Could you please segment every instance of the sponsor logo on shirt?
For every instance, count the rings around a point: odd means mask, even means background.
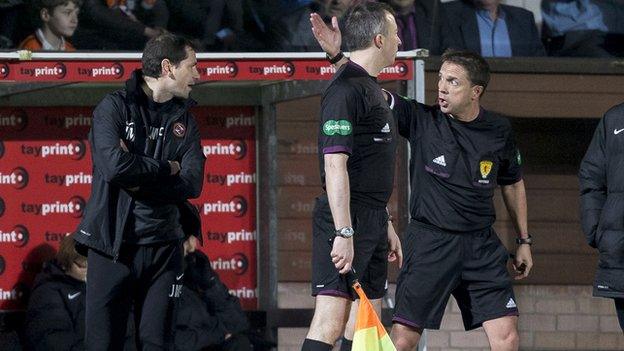
[[[337,134],[339,135],[346,136],[352,134],[352,127],[351,123],[347,120],[329,120],[324,123],[323,128],[323,133],[328,136],[332,136]]]
[[[382,133],[390,133],[390,127],[388,123],[386,123],[384,127],[381,130]]]
[[[446,167],[446,164],[444,155],[441,155],[441,156],[434,158],[432,162],[442,166]]]
[[[68,298],[68,299],[72,300],[79,296],[81,293],[80,291],[72,294],[67,293],[69,294],[67,296]]]

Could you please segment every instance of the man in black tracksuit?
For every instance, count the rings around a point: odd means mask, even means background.
[[[92,150],[93,170],[92,193],[77,231],[75,240],[89,248],[88,257],[86,347],[90,350],[119,350],[123,343],[127,318],[131,309],[134,315],[139,349],[165,349],[172,345],[173,299],[180,295],[183,273],[183,242],[186,234],[198,235],[199,216],[187,199],[198,197],[201,192],[205,157],[201,149],[198,127],[188,110],[196,103],[189,96],[191,87],[199,77],[195,52],[188,41],[169,33],[148,41],[143,53],[142,62],[143,70],[134,71],[124,89],[110,94],[95,108],[89,139]]]
[[[624,331],[624,179],[622,172],[624,160],[624,103],[610,109],[599,122],[590,145],[581,164],[579,173],[581,202],[581,212],[582,226],[589,245],[599,250],[599,263],[594,283],[593,292],[594,296],[614,299],[620,326]]]

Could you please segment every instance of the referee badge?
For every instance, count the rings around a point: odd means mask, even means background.
[[[487,178],[491,171],[492,170],[493,162],[488,160],[482,160],[479,165],[480,171],[480,173],[483,179]]]

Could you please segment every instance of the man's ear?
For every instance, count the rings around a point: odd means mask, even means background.
[[[373,40],[374,41],[374,45],[379,49],[381,49],[383,46],[384,38],[382,34],[376,34]]]
[[[167,76],[171,78],[173,78],[173,74],[172,70],[173,66],[169,59],[163,59],[161,62],[161,77],[165,77]]]
[[[484,87],[479,85],[474,85],[472,89],[473,90],[473,94],[472,98],[474,99],[479,98],[482,94],[484,90]]]

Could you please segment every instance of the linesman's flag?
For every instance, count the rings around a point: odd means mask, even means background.
[[[358,295],[360,300],[356,320],[355,331],[353,339],[352,351],[397,351],[384,327],[380,321],[372,305],[362,289],[360,284],[356,281],[352,286]]]

